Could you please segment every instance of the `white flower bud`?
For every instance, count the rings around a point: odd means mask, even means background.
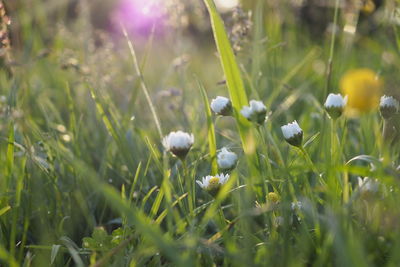
[[[236,165],[238,159],[237,155],[233,152],[230,151],[225,148],[222,148],[221,152],[218,153],[217,157],[217,161],[219,169],[226,171],[228,171],[234,169]]]
[[[281,127],[282,132],[286,141],[291,145],[299,147],[302,145],[303,136],[303,132],[299,125],[298,125],[297,121],[295,121],[293,122],[288,124]]]
[[[291,204],[291,208],[293,211],[297,210],[301,210],[303,207],[303,203],[300,201],[295,201],[297,202],[292,202]]]
[[[399,111],[399,103],[394,97],[385,95],[381,97],[380,102],[380,110],[381,114],[384,119],[388,119],[390,118]]]
[[[346,105],[347,101],[347,97],[348,96],[344,97],[340,94],[329,94],[324,105],[325,108],[329,115],[332,119],[336,119],[340,117],[342,114]]]
[[[244,117],[250,121],[260,124],[264,123],[267,111],[266,106],[260,101],[252,100],[249,102],[251,106],[244,106],[241,111],[241,113]]]
[[[162,142],[166,150],[169,151],[179,158],[183,160],[186,156],[192,146],[194,142],[194,138],[193,134],[189,134],[181,131],[176,131],[178,132],[173,132],[169,133],[166,137],[163,138]]]
[[[232,104],[229,98],[218,96],[216,98],[212,100],[210,106],[212,111],[218,115],[226,116],[230,116],[232,113]]]
[[[358,184],[359,190],[363,193],[376,193],[379,189],[379,183],[377,179],[372,179],[368,177],[363,178],[359,177],[358,178]]]

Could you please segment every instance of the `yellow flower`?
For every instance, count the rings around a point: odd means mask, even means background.
[[[344,74],[340,81],[340,87],[343,95],[347,95],[348,98],[346,114],[351,116],[356,115],[363,113],[368,112],[375,109],[379,106],[380,97],[382,93],[383,84],[383,80],[379,79],[376,73],[372,70],[365,68],[357,69],[351,70]]]
[[[280,199],[279,195],[277,193],[273,192],[269,192],[267,195],[267,200],[272,202],[273,203],[278,203]]]
[[[376,6],[373,0],[365,0],[362,6],[361,7],[361,12],[365,14],[366,15],[368,15],[374,12],[376,8]]]

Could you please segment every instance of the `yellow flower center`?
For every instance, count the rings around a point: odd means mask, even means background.
[[[362,12],[368,15],[375,11],[376,7],[375,2],[374,4],[373,0],[366,0],[363,5],[361,9]]]
[[[219,178],[214,176],[215,177],[210,178],[208,188],[206,188],[210,190],[212,189],[216,189],[220,186],[219,182]]]
[[[280,199],[278,194],[274,192],[269,192],[267,196],[267,200],[272,202],[275,203],[279,202],[279,198]]]

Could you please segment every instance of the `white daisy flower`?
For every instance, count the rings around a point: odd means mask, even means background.
[[[194,142],[194,138],[193,134],[189,134],[181,131],[176,131],[178,132],[170,132],[167,136],[163,138],[162,142],[166,150],[169,151],[179,158],[183,160],[184,159],[191,148]]]
[[[210,193],[214,195],[218,192],[219,188],[227,182],[230,176],[229,175],[229,174],[224,175],[223,173],[213,176],[209,175],[202,178],[202,180],[196,180],[196,182],[202,189],[206,190]]]
[[[399,110],[399,103],[394,97],[385,95],[381,97],[380,102],[380,111],[383,118],[388,119],[398,112]]]
[[[296,120],[293,122],[288,124],[281,127],[282,132],[286,141],[291,145],[299,147],[302,145],[303,133],[302,129],[301,129]]]
[[[228,171],[234,169],[236,165],[238,159],[237,155],[233,152],[230,151],[224,147],[218,154],[217,156],[217,160],[218,166],[221,170],[225,170]]]
[[[212,100],[210,106],[212,111],[218,115],[226,116],[230,116],[232,113],[232,105],[231,100],[225,97],[219,96],[216,97],[216,98]]]
[[[340,94],[329,94],[324,105],[325,108],[329,115],[332,119],[336,119],[340,117],[342,114],[346,105],[347,101],[347,97],[348,96],[344,97]]]
[[[298,202],[292,202],[291,205],[291,209],[294,210],[301,210],[303,207],[303,203],[300,201],[296,201]]]
[[[252,100],[249,102],[251,106],[244,106],[241,111],[241,113],[244,117],[250,121],[255,122],[259,124],[262,124],[265,120],[266,115],[267,111],[266,106],[260,101]]]
[[[368,177],[363,178],[359,177],[358,178],[358,186],[359,190],[363,193],[376,193],[379,189],[379,181],[376,179],[372,179]]]

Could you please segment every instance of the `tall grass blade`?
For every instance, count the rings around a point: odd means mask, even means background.
[[[241,107],[248,105],[248,99],[241,75],[239,66],[237,62],[227,34],[222,20],[216,9],[215,3],[211,0],[204,0],[205,3],[209,12],[216,45],[220,57],[220,61],[225,75],[229,93],[232,103],[234,116],[235,116],[243,150],[246,155],[250,176],[249,182],[254,185],[257,179],[261,178],[260,171],[256,166],[256,162],[258,162],[256,151],[256,142],[254,134],[250,127],[251,125],[247,119],[240,114]]]
[[[128,34],[124,26],[121,23],[122,30],[127,42],[130,52],[132,60],[133,65],[136,73],[139,76],[140,80],[140,84],[143,91],[145,95],[146,100],[148,104],[154,120],[155,122],[158,133],[161,140],[163,137],[163,135],[160,121],[155,110],[155,108],[149,94],[144,78],[139,66],[135,51],[132,43],[129,38]]]
[[[236,60],[222,20],[216,9],[214,2],[211,0],[204,0],[205,3],[209,12],[216,45],[220,57],[220,61],[224,72],[231,100],[241,139],[246,155],[252,153],[253,151],[248,141],[248,137],[250,124],[244,117],[240,115],[240,111],[243,106],[248,105],[248,100],[243,81],[241,77],[240,70]]]
[[[14,161],[14,124],[12,120],[9,125],[8,141],[7,150],[7,160],[6,158],[7,166],[7,180],[6,187],[8,187],[13,171]]]
[[[217,174],[218,170],[218,168],[216,156],[216,142],[215,131],[213,122],[212,118],[212,114],[206,91],[205,90],[204,86],[199,82],[201,81],[196,81],[198,82],[198,86],[201,92],[203,99],[203,103],[204,103],[207,120],[208,134],[209,152],[211,160],[211,173],[213,174]]]

